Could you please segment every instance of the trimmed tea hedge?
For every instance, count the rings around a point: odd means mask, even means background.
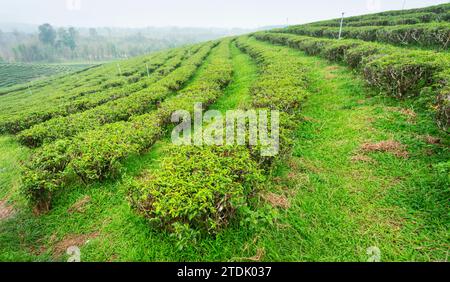
[[[442,21],[449,21],[450,4],[443,4],[441,5],[432,6],[424,8],[403,10],[391,11],[360,16],[347,17],[345,20],[346,25],[358,26],[369,25],[387,25],[410,24],[415,24],[417,19],[421,22]],[[337,19],[322,21],[310,24],[308,25],[323,26],[339,26],[341,19]],[[405,23],[401,20],[407,21]]]
[[[152,222],[155,227],[167,229],[182,236],[184,230],[179,230],[181,226],[188,230],[194,229],[214,233],[226,226],[230,219],[239,207],[246,204],[247,198],[256,186],[260,184],[263,179],[263,173],[247,148],[242,146],[176,147],[170,146],[164,156],[159,169],[147,173],[129,184],[131,204],[141,214]]]
[[[442,128],[448,132],[450,132],[450,69],[446,70],[448,71],[443,72],[438,75],[438,89],[440,89],[438,94],[436,107],[437,113],[437,119],[438,123]]]
[[[64,139],[42,147],[35,152],[25,168],[23,177],[24,191],[29,197],[31,202],[44,209],[49,207],[52,193],[64,186],[68,178],[76,175],[86,183],[95,180],[100,180],[115,176],[119,170],[121,161],[131,155],[141,153],[153,145],[163,134],[172,114],[175,110],[184,109],[192,111],[193,104],[198,101],[207,105],[211,103],[221,95],[221,89],[230,82],[232,70],[229,57],[229,41],[223,41],[213,52],[211,60],[191,85],[182,91],[176,96],[167,99],[159,105],[158,109],[147,114],[134,117],[127,122],[124,121],[105,125],[97,129],[84,132],[71,139]],[[185,74],[173,79],[169,88],[175,89],[178,82],[192,76],[193,71],[198,67],[209,52],[217,43],[206,43],[196,55],[203,54],[200,61],[181,67]]]
[[[433,87],[437,97],[437,93],[441,93],[449,86],[446,82],[448,77],[445,73],[450,67],[450,60],[448,55],[427,51],[406,50],[374,43],[369,43],[356,40],[332,40],[276,33],[258,33],[254,35],[258,39],[288,46],[304,51],[310,55],[321,56],[332,61],[342,62],[361,71],[369,85],[377,87],[394,96],[399,98],[419,95],[425,87]],[[448,122],[442,118],[446,108],[442,93],[436,101],[436,108],[440,109],[438,115],[439,125],[443,128],[448,128]]]
[[[52,76],[58,74],[70,73],[80,69],[89,67],[91,65],[73,64],[75,65],[63,64],[36,64],[14,63],[6,63],[0,62],[0,77],[3,77],[0,81],[0,88],[8,87],[19,84],[25,83],[32,80],[39,79],[46,77]],[[0,93],[1,96],[4,93]]]
[[[358,39],[366,41],[380,42],[403,46],[408,45],[434,49],[443,50],[448,50],[450,47],[450,23],[430,23],[426,24],[405,25],[395,26],[391,26],[345,27],[342,32],[342,37],[350,39]],[[283,29],[278,29],[277,32],[290,33],[315,37],[323,37],[337,39],[339,35],[339,28],[333,27],[309,26],[293,26]]]
[[[344,27],[352,26],[350,27],[376,26],[384,26],[407,25],[435,22],[445,22],[449,20],[448,13],[441,14],[429,13],[415,13],[404,15],[397,16],[373,17],[365,17],[358,20],[352,20],[348,18],[344,19]],[[325,22],[321,22],[308,25],[311,26],[334,27],[339,27],[341,19],[336,19],[331,21]]]
[[[36,106],[31,105],[23,111],[4,118],[0,122],[0,132],[15,134],[34,125],[48,120],[54,117],[64,116],[83,111],[120,98],[125,97],[134,92],[141,90],[154,81],[152,78],[144,78],[137,81],[135,80],[125,86],[124,78],[118,79],[102,78],[98,73],[99,79],[96,86],[89,86],[87,82],[88,78],[84,77],[84,80],[78,84],[72,81],[72,84],[77,85],[72,92],[65,90],[65,84],[61,82],[64,86],[55,87],[51,84],[48,85],[49,91],[54,92],[38,102]],[[149,64],[149,73],[152,73],[165,63],[170,63],[169,59],[173,57],[172,52],[159,54],[154,56],[151,64]],[[182,58],[178,57],[178,65]],[[184,54],[185,50],[179,51]],[[22,102],[27,102],[24,98]],[[67,79],[63,77],[61,80]]]
[[[308,94],[305,88],[307,81],[304,75],[306,71],[300,59],[274,47],[268,47],[253,39],[241,36],[237,41],[238,47],[255,59],[260,67],[260,77],[251,89],[253,108],[264,110],[280,110],[281,154],[275,157],[261,157],[258,147],[238,146],[182,146],[168,145],[165,151],[159,169],[149,171],[129,184],[131,202],[135,208],[157,226],[174,232],[179,236],[200,232],[215,233],[225,227],[231,218],[241,208],[249,204],[249,200],[264,180],[263,168],[268,168],[275,158],[282,157],[290,150],[297,111]]]
[[[185,70],[181,68],[177,70],[181,63],[188,65],[200,62],[205,54],[194,55],[190,58],[185,56],[185,49],[154,72],[152,76],[146,78],[147,88],[138,91],[126,97],[112,101],[91,109],[87,111],[63,117],[58,117],[37,125],[25,131],[18,135],[20,142],[25,145],[32,147],[40,146],[45,142],[51,142],[57,139],[73,136],[80,132],[90,130],[105,124],[127,119],[133,115],[143,114],[153,108],[173,91],[178,89],[190,77],[185,75]],[[139,88],[145,88],[140,85]],[[196,54],[192,51],[191,54]],[[175,80],[175,85],[172,84]]]

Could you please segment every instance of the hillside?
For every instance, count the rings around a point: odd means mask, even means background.
[[[347,18],[339,40],[339,19],[298,26],[292,26],[205,42],[84,69],[3,91],[0,97],[0,261],[68,261],[67,247],[80,247],[82,261],[368,261],[370,247],[380,249],[382,261],[444,261],[448,260],[450,176],[449,128],[450,118],[450,41],[449,4],[430,7]],[[215,110],[215,116],[234,110],[255,110],[261,123],[261,113],[267,113],[271,131],[278,123],[281,135],[277,154],[265,154],[269,146],[261,140],[251,145],[208,144],[181,146],[173,143],[173,112],[182,110],[184,115],[195,116],[195,103],[203,103],[200,112]],[[196,136],[219,131],[225,121],[206,117],[204,128],[191,127],[186,131]],[[243,138],[251,140],[251,131]],[[14,80],[8,71],[8,81]]]
[[[89,64],[31,64],[9,63],[0,63],[0,75],[2,76],[2,80],[0,83],[0,88],[6,88],[4,87],[14,86],[18,84],[22,84],[39,79],[46,78],[58,74],[65,74],[93,66]],[[7,92],[10,90],[3,90],[0,94]]]

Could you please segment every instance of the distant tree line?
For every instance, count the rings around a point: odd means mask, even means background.
[[[216,38],[227,35],[231,31],[223,30],[200,29],[190,28],[148,28],[138,29],[116,28],[85,28],[63,27],[55,28],[50,24],[46,23],[39,26],[36,33],[27,33],[15,31],[11,32],[0,32],[0,61],[17,62],[52,62],[75,61],[102,61],[135,56],[159,50]]]

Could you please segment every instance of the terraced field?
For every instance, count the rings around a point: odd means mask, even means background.
[[[450,67],[448,15],[450,5],[350,18],[344,29],[344,39],[335,39],[335,20],[217,40],[107,64],[42,81],[24,89],[16,88],[0,95],[0,261],[67,261],[66,249],[73,245],[80,247],[83,261],[367,261],[367,248],[378,247],[383,261],[444,261],[448,259],[449,237],[450,157],[448,127],[450,120]],[[214,110],[223,114],[230,110],[279,111],[280,151],[274,156],[263,155],[264,146],[212,145],[181,146],[171,143],[172,113],[180,109],[193,116],[195,103],[203,103],[202,111]],[[194,127],[193,134],[202,134]]]
[[[34,80],[47,77],[52,76],[56,74],[65,74],[93,66],[89,64],[32,64],[10,63],[0,63],[0,77],[2,77],[0,84],[0,89],[12,86],[19,84],[23,84]],[[5,91],[1,92],[0,93],[1,96]]]

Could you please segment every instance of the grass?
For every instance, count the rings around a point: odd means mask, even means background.
[[[25,207],[17,190],[19,176],[17,165],[28,153],[10,137],[0,137],[0,167],[7,167],[6,174],[0,174],[0,195],[14,200],[17,213],[10,219],[0,221],[0,261],[33,261],[66,260],[64,249],[74,243],[80,247],[82,261],[364,261],[368,259],[367,248],[373,246],[380,248],[382,261],[445,261],[449,247],[448,224],[449,181],[443,163],[449,159],[448,138],[435,127],[432,117],[426,116],[412,101],[398,101],[380,96],[365,87],[361,78],[342,66],[327,64],[324,60],[308,56],[289,48],[291,55],[301,56],[310,71],[310,97],[302,111],[304,121],[300,122],[292,158],[280,164],[268,189],[289,202],[289,207],[278,209],[279,215],[274,226],[261,226],[253,230],[242,229],[236,221],[216,237],[205,237],[181,251],[175,248],[177,239],[164,232],[150,228],[146,221],[132,210],[127,201],[127,193],[123,184],[144,169],[156,165],[165,141],[161,141],[146,155],[128,159],[121,180],[95,184],[88,187],[76,186],[55,198],[54,209],[48,214],[37,217]],[[243,106],[250,101],[249,90],[257,75],[257,65],[232,44],[234,70],[233,81],[212,108],[222,112]],[[383,140],[395,140],[406,146],[409,158],[399,158],[388,152],[363,152],[359,149],[365,143],[375,143]],[[69,209],[86,198],[90,200],[78,212],[70,213]],[[425,141],[427,134],[441,139],[441,144],[430,144]],[[406,115],[404,109],[414,109],[416,116]],[[351,161],[354,156],[364,156],[364,161]],[[289,49],[267,44],[267,48]]]
[[[26,160],[29,154],[29,150],[20,146],[14,139],[12,136],[0,136],[0,199],[8,198],[13,195],[16,195],[20,186],[20,162]]]

